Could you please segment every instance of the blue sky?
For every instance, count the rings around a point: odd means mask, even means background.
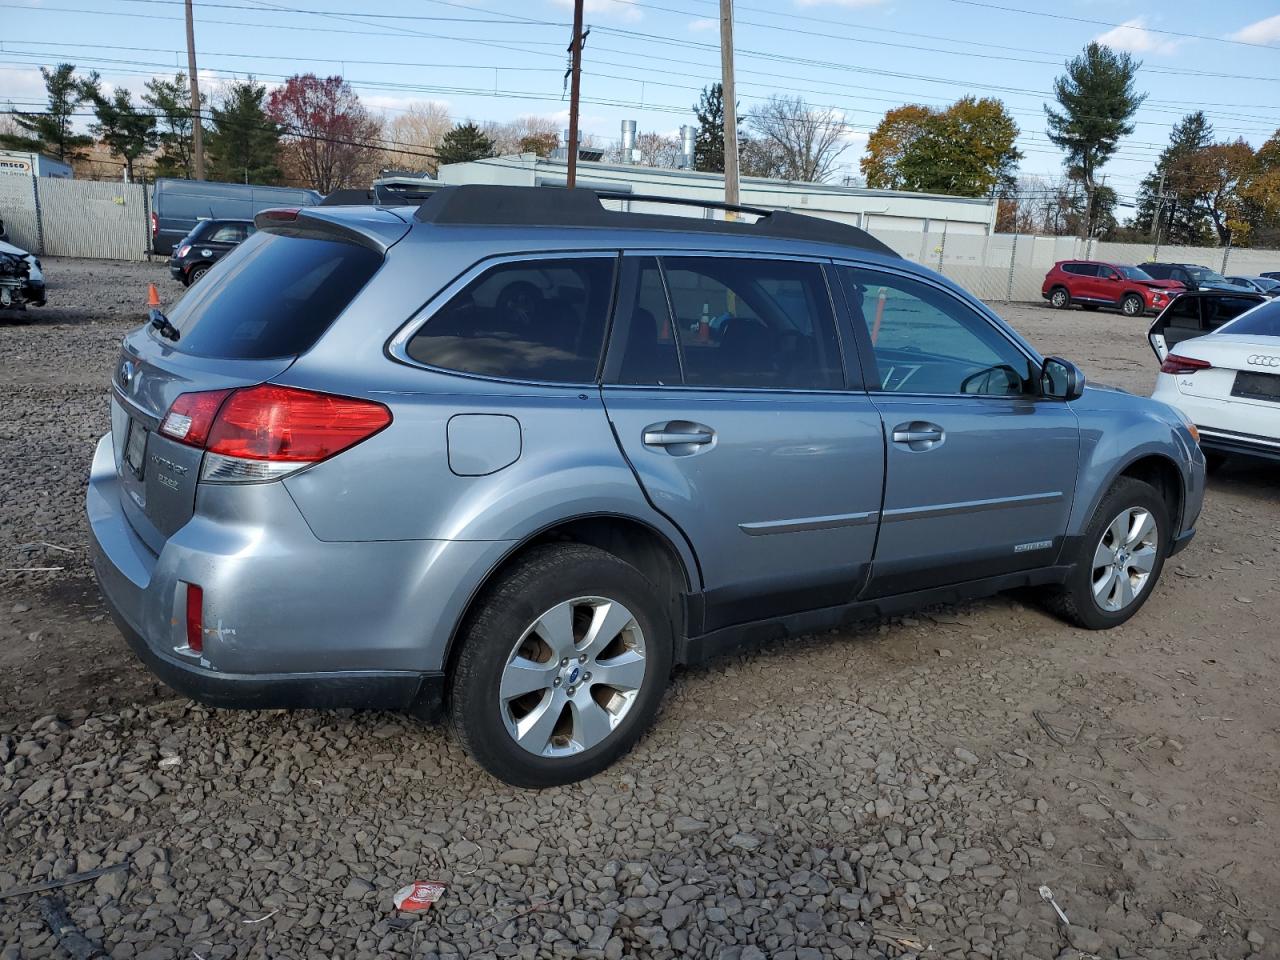
[[[1214,5],[1182,0],[739,0],[735,8],[740,111],[776,92],[839,110],[850,130],[843,172],[854,173],[867,134],[886,110],[907,102],[946,104],[965,94],[1001,96],[1022,129],[1023,173],[1057,176],[1061,155],[1045,138],[1042,106],[1065,59],[1095,37],[1132,52],[1145,62],[1138,85],[1150,94],[1135,131],[1104,171],[1122,197],[1133,195],[1179,115],[1200,107],[1209,114],[1220,140],[1241,136],[1256,146],[1280,126],[1280,3],[1239,0]],[[374,109],[395,112],[418,100],[442,101],[456,119],[503,121],[531,113],[553,117],[563,126],[568,106],[561,93],[572,0],[386,0],[358,4],[345,0],[196,0],[197,40],[204,85],[250,72],[269,84],[292,72],[342,73]],[[672,133],[689,121],[699,90],[719,76],[717,0],[586,0],[589,37],[584,61],[583,128],[602,141],[616,141],[620,120],[634,117],[641,129]],[[0,101],[27,107],[43,97],[37,66],[66,60],[99,71],[108,83],[140,90],[146,77],[186,65],[181,0],[0,0],[5,31],[0,51]]]

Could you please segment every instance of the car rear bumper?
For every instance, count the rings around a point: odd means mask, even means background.
[[[1280,460],[1280,440],[1206,427],[1200,427],[1201,445],[1203,449],[1229,454],[1244,454],[1276,460]]]
[[[1251,403],[1237,399],[1223,399],[1182,392],[1177,386],[1175,376],[1160,374],[1152,396],[1177,408],[1196,424],[1200,434],[1200,445],[1203,450],[1232,454],[1242,454],[1280,459],[1280,404]]]
[[[180,693],[212,706],[251,708],[343,707],[405,709],[431,713],[440,703],[447,646],[457,620],[503,542],[435,541],[328,542],[315,539],[280,484],[257,484],[255,490],[208,490],[211,506],[171,536],[157,556],[135,533],[123,510],[111,435],[106,435],[96,449],[86,499],[93,569],[111,614],[135,653],[157,676]],[[185,640],[185,601],[188,582],[203,589],[203,653],[191,652]],[[239,494],[259,501],[234,517],[220,516],[216,499]]]

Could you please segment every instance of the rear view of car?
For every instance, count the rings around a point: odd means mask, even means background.
[[[201,279],[215,263],[232,250],[255,231],[254,222],[246,220],[202,220],[176,245],[169,261],[170,274],[177,280],[189,286]]]
[[[1193,293],[1160,316],[1152,327],[1148,337],[1161,365],[1153,397],[1179,409],[1199,427],[1202,448],[1216,459],[1236,453],[1280,459],[1280,301],[1243,293],[1232,295]]]

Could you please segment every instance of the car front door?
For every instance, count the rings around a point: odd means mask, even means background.
[[[843,265],[838,268],[859,342],[871,399],[883,417],[887,443],[885,493],[880,532],[866,598],[890,595],[1053,564],[1058,554],[1074,494],[1080,444],[1077,418],[1067,403],[1040,397],[1038,363],[994,321],[942,285],[894,271]]]
[[[829,266],[815,260],[679,254],[625,256],[603,387],[604,402],[619,443],[650,501],[685,532],[698,558],[704,586],[703,630],[852,602],[865,583],[875,542],[882,493],[884,449],[881,417],[857,381],[857,366],[846,376],[831,302]]]

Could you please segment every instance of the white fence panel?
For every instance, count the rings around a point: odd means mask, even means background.
[[[0,174],[0,220],[4,221],[5,229],[9,237],[9,242],[24,249],[36,251],[39,247],[38,225],[31,177],[11,174]]]
[[[51,255],[129,260],[146,260],[149,229],[144,185],[134,183],[101,182],[39,178],[40,202],[46,252]]]

